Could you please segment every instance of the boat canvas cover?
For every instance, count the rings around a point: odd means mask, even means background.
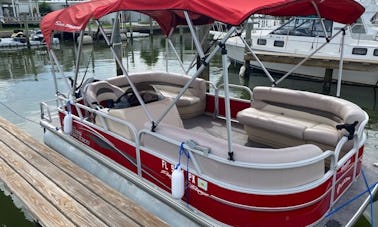
[[[148,15],[154,19],[160,26],[164,34],[168,35],[172,29],[179,25],[187,25],[183,11],[188,11],[194,25],[208,24],[214,21],[218,21],[234,26],[239,25],[250,16],[253,14],[263,14],[275,16],[303,16],[320,14],[324,18],[345,24],[352,24],[364,12],[364,8],[358,3],[353,0],[93,0],[91,1],[79,3],[71,6],[48,14],[42,19],[40,27],[49,48],[51,35],[53,31],[77,32],[85,28],[90,19],[98,19],[110,13],[120,11],[137,11]]]

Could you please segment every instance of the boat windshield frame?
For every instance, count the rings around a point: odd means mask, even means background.
[[[285,23],[276,29],[269,34],[276,35],[284,35],[295,36],[316,37],[331,37],[332,35],[333,21],[329,20],[325,20],[317,17],[292,17]],[[322,24],[322,20],[325,26],[326,31],[324,32]]]

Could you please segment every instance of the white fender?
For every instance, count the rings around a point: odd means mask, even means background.
[[[175,199],[180,199],[183,197],[185,190],[184,173],[180,166],[179,166],[172,172],[171,183],[171,187],[172,197]]]
[[[72,117],[71,113],[67,113],[64,118],[63,125],[63,132],[66,134],[71,134],[72,130]]]

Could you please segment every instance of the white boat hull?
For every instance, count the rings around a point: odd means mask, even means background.
[[[366,71],[361,71],[343,70],[342,75],[342,82],[370,85],[376,86],[378,82],[378,75],[377,71],[372,69],[370,66],[366,66]],[[326,71],[325,67],[301,66],[295,70],[293,74],[297,76],[318,78],[319,79],[324,78],[325,72]],[[226,43],[228,56],[231,60],[241,64],[245,63],[244,62],[244,46],[238,45],[231,45]],[[289,71],[294,67],[294,64],[277,63],[269,62],[263,62],[264,65],[268,70],[284,74]],[[339,69],[333,69],[332,79],[336,80],[338,79]],[[261,68],[257,61],[251,61],[250,64],[254,67]]]

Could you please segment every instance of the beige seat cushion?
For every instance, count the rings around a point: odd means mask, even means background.
[[[201,146],[210,148],[210,154],[226,161],[225,163],[219,162],[205,155],[201,155],[193,153],[192,159],[195,158],[201,170],[202,174],[219,181],[231,184],[234,186],[244,187],[250,189],[281,189],[299,186],[311,182],[320,178],[324,175],[324,160],[302,167],[278,169],[260,169],[248,168],[240,166],[234,166],[232,162],[228,162],[227,147],[227,142],[223,139],[218,138],[211,135],[196,132],[164,124],[159,124],[155,132],[180,142],[185,142],[188,140],[192,140],[196,142]],[[245,164],[252,163],[268,164],[289,163],[309,159],[321,155],[322,151],[316,145],[309,144],[279,149],[260,148],[241,146],[243,145],[233,144],[234,159]],[[175,165],[178,161],[178,153],[179,147],[150,136],[146,134],[143,138],[144,146],[148,147],[164,155],[166,161],[170,161]],[[194,162],[189,162],[189,169],[195,170]]]
[[[307,128],[317,125],[317,123],[306,119],[296,118],[282,114],[280,114],[258,110],[253,108],[248,108],[241,111],[237,114],[237,118],[241,124],[262,128],[278,133],[283,133],[298,139],[304,139],[304,133]]]
[[[135,127],[137,131],[143,129],[146,122],[150,122],[146,115],[142,106],[136,106],[120,109],[111,109],[107,110],[109,115],[116,117],[129,122]],[[146,106],[149,110],[155,121],[160,116],[162,112],[166,110],[171,101],[170,99],[166,98],[155,102],[147,103]],[[130,128],[109,119],[105,119],[109,130],[115,132],[120,135],[128,139],[135,140],[134,136]],[[163,119],[162,122],[176,127],[183,128],[183,124],[176,107],[174,106]],[[101,124],[100,116],[96,116],[96,124]]]
[[[304,140],[308,141],[312,141],[320,143],[323,143],[330,146],[335,146],[338,142],[342,135],[342,132],[338,131],[335,127],[325,124],[320,123],[310,128],[307,128],[304,133]]]
[[[180,91],[183,86],[192,78],[186,75],[164,72],[148,72],[146,73],[138,73],[129,75],[130,80],[135,83],[139,83],[146,82],[150,83],[166,97],[174,99]],[[196,78],[191,84],[186,92],[180,98],[177,102],[176,105],[182,119],[186,119],[194,117],[203,114],[205,110],[206,104],[206,81],[202,79]],[[129,86],[128,80],[124,76],[121,76],[108,79],[108,82],[123,88]]]
[[[259,141],[270,132],[272,133],[267,140],[267,145],[273,146],[280,144],[297,145],[301,139],[302,143],[313,142],[326,149],[335,147],[341,137],[347,132],[337,130],[335,125],[347,123],[352,123],[357,120],[361,123],[365,117],[363,110],[356,105],[346,100],[330,96],[308,92],[281,88],[261,87],[255,87],[253,91],[254,96],[254,100],[251,107],[241,111],[236,115],[240,123],[244,124],[250,138],[253,139],[259,139]],[[276,138],[280,143],[272,142]],[[253,129],[257,129],[255,133]],[[284,140],[288,140],[286,144]]]

